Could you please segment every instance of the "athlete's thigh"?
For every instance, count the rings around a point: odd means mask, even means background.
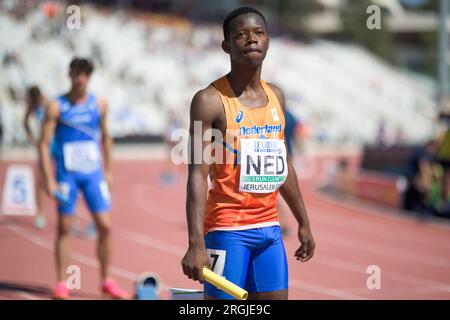
[[[96,214],[109,212],[111,209],[111,199],[109,189],[107,184],[101,172],[95,172],[97,173],[90,174],[83,177],[81,185],[82,192],[86,202],[92,214]]]
[[[111,228],[111,216],[110,212],[103,212],[99,211],[92,215],[96,226],[99,231],[103,234],[107,233]]]
[[[254,293],[261,293],[265,292],[264,297],[270,294],[267,292],[274,292],[273,296],[284,297],[286,293],[282,293],[288,289],[288,269],[286,255],[284,245],[282,239],[281,230],[279,226],[274,227],[268,227],[264,228],[265,236],[267,242],[264,246],[253,252],[251,257],[250,257],[249,268],[247,275],[246,286],[248,289],[250,298],[252,297],[256,298]]]
[[[58,199],[57,206],[58,213],[61,215],[73,215],[75,212],[78,195],[78,185],[75,178],[72,174],[67,173],[63,174],[58,174],[57,176],[58,190],[63,199]],[[64,199],[64,201],[61,200]]]
[[[69,234],[73,225],[75,215],[71,214],[58,214],[57,223],[57,227],[58,235],[60,236],[65,234]]]
[[[207,252],[211,260],[211,266],[212,270],[240,287],[244,287],[245,283],[249,259],[250,255],[250,251],[245,241],[246,239],[246,231],[214,231],[209,233],[205,237],[205,245],[207,249]],[[233,299],[233,297],[218,289],[214,286],[206,282],[204,283],[205,299]]]
[[[286,290],[269,291],[265,292],[259,292],[249,293],[248,298],[248,300],[288,300],[288,289],[284,289]]]

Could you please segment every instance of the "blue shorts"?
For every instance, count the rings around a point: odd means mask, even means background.
[[[251,293],[283,290],[288,289],[288,269],[286,255],[282,237],[280,226],[271,226],[267,227],[236,231],[213,231],[206,234],[205,239],[205,246],[210,257],[212,270],[232,282]],[[233,297],[204,281],[204,291],[205,295],[221,299],[233,299]]]
[[[108,187],[101,171],[98,171],[93,173],[87,174],[68,172],[59,172],[57,175],[57,180],[59,187],[59,191],[66,201],[58,201],[58,213],[64,215],[72,215],[75,213],[75,209],[78,196],[78,190],[81,190],[88,207],[93,214],[104,212],[109,212],[111,209],[111,201]]]

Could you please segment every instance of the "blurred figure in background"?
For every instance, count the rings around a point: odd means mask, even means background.
[[[292,113],[289,109],[285,109],[285,137],[287,148],[288,154],[292,156],[294,150],[301,151],[301,136],[302,124],[300,120],[292,114]]]
[[[387,145],[387,138],[386,125],[386,121],[384,118],[380,118],[378,124],[376,140],[376,144],[380,147],[386,147]]]
[[[27,106],[23,121],[23,126],[25,130],[28,141],[34,147],[38,148],[38,140],[35,138],[31,129],[30,122],[31,118],[34,117],[39,121],[39,130],[44,120],[45,114],[45,106],[48,100],[41,92],[38,86],[32,86],[27,91]],[[40,169],[40,160],[38,155],[38,167],[35,171],[35,192],[37,211],[35,218],[35,225],[37,229],[41,229],[45,228],[46,222],[46,216],[43,210],[43,203],[45,195],[45,187],[43,178]]]
[[[0,161],[2,161],[3,155],[2,156],[3,150],[3,117],[2,115],[3,111],[1,101],[0,103]]]
[[[173,163],[171,157],[171,153],[173,149],[178,143],[178,141],[173,141],[171,137],[174,132],[178,129],[181,129],[183,126],[179,116],[173,108],[169,113],[169,118],[164,136],[164,140],[167,148],[167,157],[162,171],[161,178],[163,183],[168,184],[173,183],[177,177],[179,172],[178,171],[179,166]]]
[[[292,113],[287,107],[285,113],[285,128],[284,130],[288,156],[290,157],[292,162],[294,163],[293,155],[294,148],[297,152],[301,147],[301,123]],[[289,234],[289,227],[285,216],[290,214],[290,210],[288,206],[282,197],[278,197],[278,204],[280,216],[280,222],[282,234],[286,236]]]
[[[112,141],[106,122],[108,106],[105,100],[88,91],[88,84],[94,67],[90,61],[86,59],[74,58],[70,64],[69,71],[71,82],[71,90],[48,105],[42,131],[39,147],[47,193],[58,198],[58,216],[56,246],[56,262],[58,283],[54,292],[54,299],[67,299],[69,295],[69,289],[65,280],[67,268],[69,264],[70,242],[70,231],[73,224],[78,191],[82,192],[96,225],[98,233],[97,246],[97,253],[100,264],[101,278],[101,289],[104,294],[117,299],[129,297],[110,276],[111,244],[111,205],[110,192],[112,181],[112,161],[111,157]],[[49,150],[50,143],[54,135],[56,142],[56,178],[52,174]],[[101,151],[103,146],[103,158]]]
[[[449,199],[448,188],[450,180],[450,115],[443,113],[440,115],[440,119],[443,125],[442,132],[438,136],[438,148],[436,152],[436,159],[438,163],[442,169],[441,176],[441,180],[439,186],[435,188],[440,191],[437,214],[449,218],[450,216],[450,203]]]
[[[423,146],[416,149],[407,165],[405,174],[407,179],[407,186],[403,200],[403,209],[410,211],[414,211],[420,214],[431,214],[432,210],[426,203],[426,196],[431,191],[433,184],[433,163],[439,144],[437,140],[431,139]]]

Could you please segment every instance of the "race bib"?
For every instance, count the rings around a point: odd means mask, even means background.
[[[64,163],[66,170],[71,171],[83,173],[90,173],[94,172],[100,168],[100,155],[97,144],[92,141],[83,141],[79,142],[75,142],[65,143],[63,146]]]
[[[275,139],[241,139],[241,165],[239,190],[243,192],[256,193],[267,193],[276,191],[285,181],[288,173],[287,161],[285,144],[283,140]]]

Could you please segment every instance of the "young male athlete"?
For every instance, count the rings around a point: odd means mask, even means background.
[[[228,14],[223,25],[224,38],[222,49],[231,56],[231,72],[197,93],[193,99],[190,112],[191,159],[197,157],[197,161],[190,161],[187,188],[187,218],[189,233],[189,247],[182,261],[183,272],[191,279],[203,282],[202,268],[207,267],[249,291],[249,299],[288,299],[288,274],[286,256],[281,234],[277,209],[277,194],[279,190],[298,222],[298,237],[301,244],[294,256],[303,263],[313,256],[315,246],[306,211],[299,189],[296,174],[287,156],[284,138],[284,114],[285,104],[283,94],[279,88],[260,79],[262,64],[269,46],[269,40],[265,18],[258,10],[248,7],[241,7]],[[230,161],[209,165],[205,158],[198,162],[198,155],[206,151],[211,141],[203,141],[200,150],[196,150],[196,144],[211,128],[219,130],[223,135],[224,153]],[[204,290],[206,299],[226,299],[232,297],[205,282]],[[209,174],[212,180],[212,187],[207,193],[207,180]],[[199,122],[202,129],[197,131]]]
[[[45,114],[45,107],[48,102],[47,98],[43,95],[38,86],[31,86],[27,92],[27,107],[23,121],[23,125],[29,142],[38,150],[38,142],[33,135],[30,125],[30,120],[32,116],[35,116],[41,126],[43,122]],[[41,174],[40,168],[40,159],[38,162],[38,169],[36,173],[35,190],[37,208],[37,212],[35,218],[35,227],[42,230],[46,224],[46,216],[43,211],[43,202],[45,194],[45,190],[44,181]]]
[[[40,143],[40,154],[47,192],[52,196],[59,195],[56,248],[56,260],[58,283],[53,296],[58,299],[66,299],[69,295],[69,290],[65,282],[66,272],[69,262],[69,248],[70,232],[74,216],[78,190],[81,190],[94,219],[98,232],[97,254],[100,262],[102,283],[102,292],[114,298],[126,298],[127,294],[111,279],[109,270],[111,250],[110,230],[111,220],[110,214],[111,160],[112,141],[106,125],[107,105],[104,100],[87,91],[88,83],[94,68],[89,60],[76,58],[70,63],[69,74],[71,81],[71,88],[69,92],[61,96],[47,107]],[[49,144],[54,135],[56,146],[56,181],[51,172],[51,166],[49,152]],[[104,156],[104,175],[101,160],[101,141],[103,146]]]

